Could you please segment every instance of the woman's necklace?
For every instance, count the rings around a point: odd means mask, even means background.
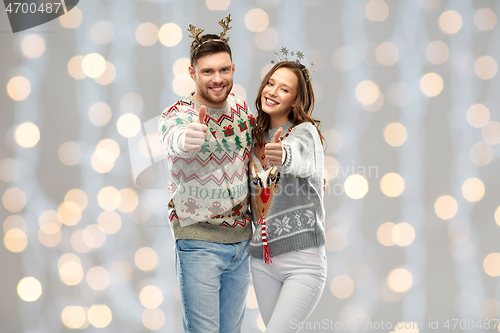
[[[265,144],[270,142],[264,142],[260,143],[255,143],[254,146],[255,152],[255,156],[258,156],[260,162],[263,169],[266,170],[268,166],[266,161],[265,154]],[[281,141],[287,137],[288,137],[290,133],[293,128],[293,126],[291,126],[286,132],[284,135],[280,136],[280,141]]]

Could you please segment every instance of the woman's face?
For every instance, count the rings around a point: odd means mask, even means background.
[[[298,85],[298,79],[292,70],[285,68],[280,68],[274,72],[263,89],[261,97],[262,110],[270,116],[271,120],[271,128],[285,124],[288,120],[288,114],[291,112],[296,100]]]

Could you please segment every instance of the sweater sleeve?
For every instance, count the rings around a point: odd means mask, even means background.
[[[186,131],[188,125],[194,121],[198,116],[195,110],[191,108],[182,106],[178,103],[163,112],[160,118],[158,126],[158,133],[159,139],[168,154],[185,158],[190,158],[196,155],[197,151],[185,152],[179,147],[178,140],[180,135]]]
[[[321,145],[316,128],[310,123],[304,123],[295,127],[287,138],[281,142],[286,152],[286,158],[284,164],[278,167],[279,171],[286,174],[291,174],[297,177],[301,177],[303,178],[311,176],[316,170],[317,158],[316,154]]]

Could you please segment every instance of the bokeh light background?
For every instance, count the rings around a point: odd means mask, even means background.
[[[468,327],[454,332],[500,331],[470,326],[470,321],[498,318],[500,311],[500,160],[500,83],[498,71],[500,56],[499,1],[489,0],[393,0],[297,1],[272,0],[140,1],[81,1],[76,8],[58,20],[12,35],[6,13],[0,14],[1,63],[0,180],[2,239],[0,254],[0,332],[83,332],[182,332],[180,302],[174,267],[173,242],[167,219],[168,190],[157,178],[150,178],[148,185],[140,187],[134,174],[134,154],[162,167],[162,150],[156,145],[155,116],[194,87],[187,73],[190,39],[186,30],[189,23],[219,34],[218,20],[230,12],[234,20],[229,35],[236,67],[234,91],[246,98],[252,109],[257,89],[275,54],[282,46],[305,52],[307,64],[313,61],[318,72],[313,80],[317,101],[315,112],[327,141],[325,175],[328,180],[325,197],[328,269],[327,285],[310,322],[332,321],[413,322],[426,324],[429,320],[465,319]],[[252,286],[249,295],[243,332],[264,331]],[[139,137],[137,148],[128,145]],[[388,333],[395,328],[374,330]]]

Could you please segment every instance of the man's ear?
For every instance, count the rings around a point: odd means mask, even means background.
[[[234,75],[235,69],[235,64],[233,61],[232,66],[232,72]]]
[[[193,66],[189,66],[188,70],[189,72],[190,77],[196,82],[197,81],[196,78],[196,71],[194,67]]]

